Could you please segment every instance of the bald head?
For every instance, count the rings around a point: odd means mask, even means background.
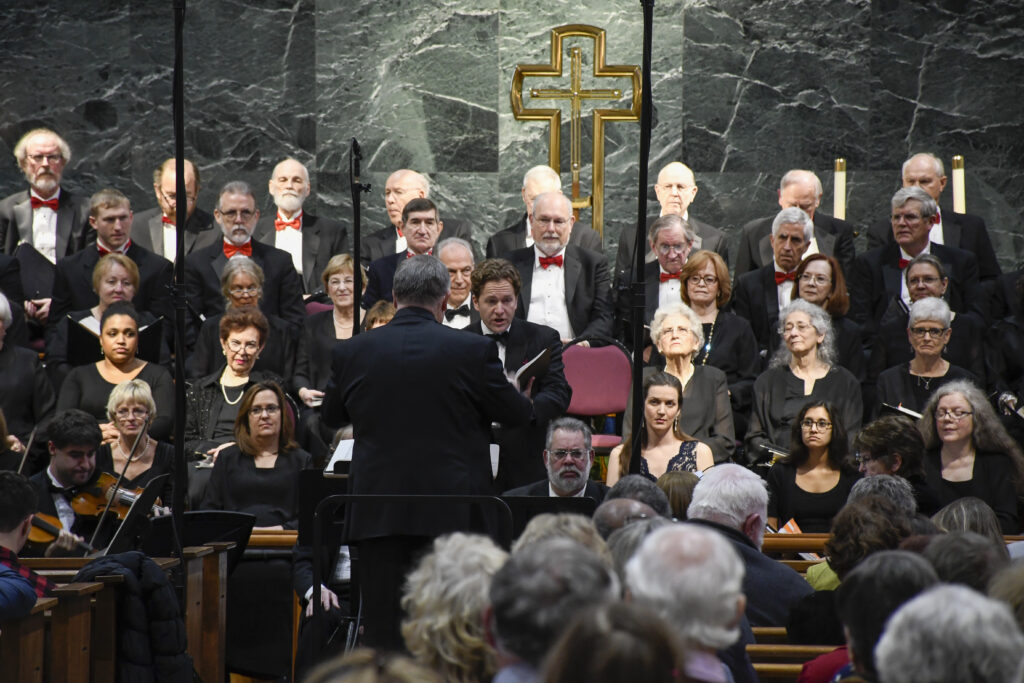
[[[642,502],[627,498],[619,498],[604,501],[594,512],[593,520],[600,534],[605,540],[616,530],[634,521],[659,517],[658,513],[650,506]]]
[[[389,218],[394,226],[400,226],[402,218],[402,212],[406,204],[414,198],[427,198],[429,194],[429,183],[424,175],[409,169],[401,169],[392,173],[388,178],[385,185],[385,203]]]
[[[172,220],[176,219],[177,195],[177,167],[175,158],[168,158],[154,171],[154,192],[163,214]],[[199,178],[194,165],[190,160],[184,159],[187,208],[187,217],[191,217],[196,205],[196,198],[200,188]]]
[[[527,213],[531,213],[534,201],[541,194],[561,191],[561,184],[559,175],[550,167],[546,165],[537,165],[528,170],[524,176],[521,195],[526,206]]]
[[[686,213],[697,192],[694,175],[691,169],[680,162],[671,162],[661,169],[659,173],[655,190],[661,209],[662,215],[675,214],[682,216]]]
[[[902,169],[902,179],[903,187],[919,187],[926,192],[937,202],[948,181],[941,160],[929,153],[920,153],[914,155],[904,162]]]
[[[815,211],[819,205],[822,192],[822,185],[815,173],[805,170],[795,169],[787,172],[780,181],[779,198],[779,204],[782,209],[793,208],[798,208],[803,211],[813,220]]]

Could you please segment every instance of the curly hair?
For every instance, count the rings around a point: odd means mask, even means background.
[[[879,496],[870,495],[859,499],[844,506],[833,520],[830,537],[825,545],[828,563],[840,580],[863,560],[874,552],[897,549],[901,541],[913,534],[908,516],[892,502]]]
[[[471,294],[477,298],[481,295],[483,286],[488,282],[506,280],[510,283],[517,297],[520,293],[522,281],[518,270],[511,262],[501,258],[489,258],[476,265],[471,276]]]
[[[823,362],[831,366],[835,365],[837,357],[835,346],[835,335],[830,316],[820,307],[802,299],[798,299],[791,302],[780,312],[777,331],[781,338],[784,333],[785,322],[792,313],[802,312],[808,316],[811,324],[817,333],[825,337],[817,349],[817,357]],[[770,361],[769,367],[775,367],[788,366],[792,359],[792,355],[787,345],[782,342]]]
[[[229,308],[222,316],[219,323],[219,333],[221,341],[226,341],[232,332],[239,332],[251,327],[256,328],[259,336],[259,342],[261,346],[265,343],[269,334],[269,324],[264,314],[256,306],[245,306],[237,308]]]

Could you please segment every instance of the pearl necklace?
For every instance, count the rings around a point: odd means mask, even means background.
[[[140,455],[136,455],[135,457],[131,457],[127,454],[122,446],[120,438],[117,441],[118,452],[119,452],[121,456],[130,461],[137,461],[140,457]],[[146,452],[150,444],[150,438],[148,434],[146,434],[146,439],[145,444],[139,452],[144,453]]]

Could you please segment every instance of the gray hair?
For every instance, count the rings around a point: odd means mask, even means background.
[[[261,290],[265,283],[265,277],[264,272],[260,265],[250,258],[242,255],[238,255],[229,259],[222,272],[221,279],[221,290],[224,297],[227,298],[229,293],[231,281],[237,274],[243,274],[248,275],[256,281]]]
[[[0,322],[2,322],[5,328],[9,330],[13,320],[12,310],[8,298],[2,293],[0,293]]]
[[[909,284],[910,271],[914,266],[923,264],[928,265],[934,268],[942,280],[947,279],[944,265],[939,258],[930,253],[921,253],[909,261],[903,272],[905,281]]]
[[[651,244],[655,242],[659,233],[663,230],[678,227],[682,229],[685,241],[691,248],[695,241],[696,237],[693,231],[690,227],[687,221],[677,214],[667,214],[660,217],[653,222],[648,233],[648,238]]]
[[[629,474],[619,479],[617,483],[611,487],[605,497],[605,502],[620,498],[625,498],[638,501],[649,506],[659,515],[666,517],[671,517],[671,508],[666,494],[654,482],[640,474]]]
[[[925,152],[915,154],[905,160],[901,167],[901,179],[909,165],[916,157],[923,156],[929,157],[933,163],[937,176],[942,177],[945,175],[944,170],[944,165],[941,159],[932,153]]]
[[[908,328],[913,325],[921,321],[926,320],[938,322],[942,325],[943,329],[948,329],[951,323],[952,317],[951,311],[949,306],[943,299],[934,297],[925,297],[911,304],[908,317]]]
[[[921,203],[921,208],[922,218],[926,218],[934,216],[938,213],[938,205],[928,193],[919,187],[912,186],[899,189],[893,196],[891,200],[891,209],[894,210],[903,206],[909,201],[913,200]]]
[[[777,237],[783,225],[788,224],[797,224],[802,226],[804,239],[805,243],[810,243],[813,237],[813,222],[805,211],[797,207],[782,209],[773,220],[771,235]]]
[[[697,340],[697,349],[703,347],[705,342],[701,320],[691,308],[680,301],[676,303],[672,303],[658,308],[655,312],[650,325],[650,334],[652,342],[657,346],[665,320],[670,316],[675,315],[683,316],[688,320],[692,331]]]
[[[218,211],[222,211],[221,202],[222,198],[226,195],[243,195],[251,197],[255,205],[256,197],[251,187],[247,182],[240,180],[235,180],[227,183],[220,189],[216,206]]]
[[[1007,605],[962,586],[939,585],[908,601],[891,617],[875,650],[876,663],[881,683],[902,683],[913,680],[919,683],[1006,682],[1014,680],[1021,661],[1020,654],[1024,647],[1024,638]]]
[[[43,128],[36,128],[25,133],[17,142],[13,150],[13,153],[20,167],[27,157],[27,152],[26,148],[29,140],[38,135],[49,135],[55,138],[65,165],[71,161],[71,149],[67,142],[59,135],[51,129]]]
[[[607,538],[607,545],[612,557],[617,575],[622,583],[626,582],[625,569],[626,565],[644,540],[652,533],[661,527],[673,524],[673,522],[663,517],[653,517],[633,522],[614,530]]]
[[[909,516],[917,512],[917,503],[912,485],[904,477],[882,474],[862,478],[855,483],[847,499],[847,504],[868,496],[879,496],[887,499],[893,503]]]
[[[595,553],[568,539],[555,538],[529,545],[513,555],[495,575],[491,583],[489,594],[492,609],[493,631],[499,650],[515,655],[535,667],[539,666],[548,649],[568,626],[576,615],[586,608],[619,599],[620,586],[614,575]]]
[[[157,412],[150,385],[145,381],[137,378],[119,383],[110,391],[106,407],[108,418],[114,422],[118,407],[126,403],[136,403],[144,405],[148,411],[150,420],[156,419]]]
[[[475,265],[475,258],[473,249],[471,244],[464,239],[457,237],[449,237],[439,242],[435,248],[435,252],[439,258],[443,254],[444,250],[450,247],[462,247],[469,253],[471,262]]]
[[[545,439],[545,449],[550,448],[553,436],[556,430],[561,430],[570,432],[583,434],[585,449],[589,451],[592,447],[592,433],[590,428],[582,421],[578,419],[570,417],[562,417],[549,422]]]
[[[790,185],[809,179],[813,180],[817,197],[820,198],[823,193],[822,183],[816,174],[812,171],[799,169],[791,169],[782,176],[779,187],[780,192]]]
[[[544,164],[532,167],[524,174],[522,184],[524,189],[531,179],[537,177],[552,181],[559,190],[561,189],[561,182],[559,174],[548,165]]]
[[[397,303],[410,306],[431,307],[438,305],[441,300],[450,290],[450,277],[444,264],[434,256],[424,254],[401,260],[396,270],[393,285],[393,295]]]
[[[748,516],[757,513],[764,521],[767,517],[768,492],[765,480],[740,465],[729,463],[722,463],[706,470],[694,490],[693,498],[687,511],[687,519],[701,519],[718,523],[741,531]]]
[[[743,563],[729,542],[717,532],[686,524],[676,524],[657,530],[645,539],[636,553],[626,565],[627,586],[637,602],[652,609],[667,619],[686,647],[723,649],[736,642],[739,635],[737,612],[743,595],[742,586],[745,570]]]
[[[830,316],[819,306],[798,298],[785,307],[780,313],[777,331],[780,337],[783,333],[785,322],[789,315],[798,312],[806,313],[818,334],[824,334],[824,339],[817,349],[818,358],[828,365],[834,365],[837,357],[835,347],[835,335]],[[786,344],[782,342],[769,363],[769,367],[779,367],[789,365],[792,356]]]
[[[547,192],[537,195],[534,199],[533,206],[530,207],[531,214],[536,211],[536,203],[549,195],[555,195],[561,198],[567,216],[571,216],[573,211],[572,201],[560,191],[555,192]]]

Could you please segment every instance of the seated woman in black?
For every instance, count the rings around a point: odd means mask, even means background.
[[[171,374],[162,366],[137,358],[139,317],[132,305],[125,301],[116,301],[107,306],[102,315],[100,341],[103,357],[99,362],[73,368],[62,384],[57,403],[58,412],[69,408],[79,408],[93,415],[100,423],[105,443],[115,442],[120,435],[115,426],[108,418],[107,405],[111,391],[121,382],[138,378],[149,384],[160,414],[151,424],[150,431],[154,438],[165,440],[170,438],[174,419],[174,395]]]
[[[929,487],[936,493],[939,503],[945,505],[961,497],[973,496],[987,503],[996,513],[1004,534],[1017,534],[1020,530],[1017,501],[1024,488],[1024,454],[1003,427],[982,391],[969,381],[959,380],[942,385],[929,399],[919,423],[926,449],[924,468]]]
[[[789,456],[773,465],[768,474],[769,503],[768,508],[768,524],[777,528],[793,519],[803,533],[828,533],[832,519],[844,505],[851,489],[859,476],[849,461],[847,435],[841,422],[833,417],[836,413],[831,403],[825,401],[810,401],[800,410],[792,427]]]
[[[913,488],[918,512],[930,516],[943,507],[929,487],[925,478],[923,463],[925,449],[923,439],[913,420],[902,415],[888,414],[881,416],[863,427],[854,439],[854,459],[862,476],[869,477],[880,475],[898,476],[907,480]]]

